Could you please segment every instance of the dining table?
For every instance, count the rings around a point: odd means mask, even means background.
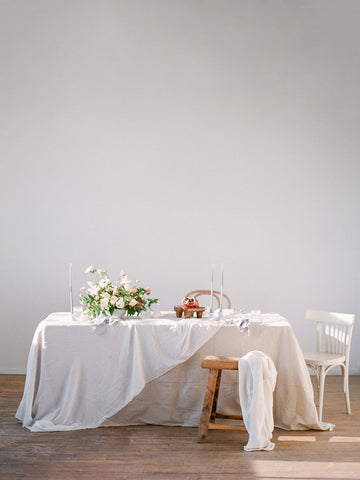
[[[177,318],[175,312],[162,312],[157,315],[146,313],[138,317],[89,319],[66,312],[52,313],[39,323],[35,331],[29,353],[24,391],[16,416],[27,429],[36,432],[74,430],[103,426],[156,425],[195,427],[199,425],[208,372],[201,367],[201,361],[206,355],[236,356],[240,358],[251,351],[262,351],[272,359],[278,373],[273,398],[274,426],[287,430],[331,430],[335,425],[319,421],[311,379],[299,344],[289,321],[278,313],[254,314],[228,310],[206,315],[202,318]],[[238,371],[223,371],[217,411],[229,415],[240,413]]]

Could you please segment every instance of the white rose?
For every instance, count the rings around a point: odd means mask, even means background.
[[[108,298],[102,298],[100,302],[102,308],[107,308],[108,306]]]
[[[136,299],[132,298],[129,303],[130,306],[133,307],[138,303]]]
[[[112,296],[110,299],[110,301],[111,305],[115,305],[117,301],[117,297],[116,296]]]
[[[125,306],[124,301],[123,299],[119,299],[116,303],[116,307],[120,309],[124,307]]]
[[[99,285],[101,288],[105,288],[110,282],[110,280],[107,276],[106,278],[101,279],[99,283]]]
[[[92,282],[87,282],[87,284],[88,284],[90,288],[89,289],[89,293],[93,296],[97,295],[97,294],[99,290],[99,286]]]
[[[131,287],[132,281],[133,280],[129,279],[128,275],[124,275],[121,281],[121,285],[123,285],[125,289],[126,290],[128,291]]]
[[[111,296],[108,292],[104,292],[102,295],[103,298],[109,300]]]

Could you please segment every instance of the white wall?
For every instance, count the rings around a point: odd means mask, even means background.
[[[360,302],[359,147],[360,3],[356,1],[214,0],[17,0],[0,0],[0,44],[1,226],[1,318],[0,373],[24,373],[32,336],[38,322],[50,312],[68,310],[68,264],[73,262],[75,291],[88,279],[82,272],[90,263],[107,269],[114,280],[121,268],[151,287],[161,300],[161,309],[171,308],[191,289],[209,287],[211,263],[225,263],[225,289],[239,308],[279,312],[289,319],[303,349],[314,345],[310,327],[303,319],[306,308],[353,312],[359,317]],[[352,373],[360,374],[360,332],[357,324],[352,348]]]

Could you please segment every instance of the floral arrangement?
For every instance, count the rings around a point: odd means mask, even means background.
[[[84,272],[94,274],[97,278],[96,283],[89,281],[87,290],[85,287],[81,287],[80,301],[84,307],[84,316],[93,318],[102,314],[110,316],[116,314],[119,310],[128,316],[138,315],[154,304],[158,303],[158,299],[154,298],[149,298],[151,291],[150,287],[145,288],[141,287],[137,279],[134,283],[122,270],[120,274],[121,280],[113,284],[109,278],[106,271],[102,269],[96,269],[91,265]]]

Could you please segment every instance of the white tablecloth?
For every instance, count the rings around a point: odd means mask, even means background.
[[[277,385],[274,394],[274,425],[286,429],[329,429],[331,425],[318,421],[311,382],[299,345],[288,322],[277,314],[262,316],[261,321],[252,323],[250,331],[241,332],[236,324],[203,319],[177,319],[171,314],[159,319],[138,319],[122,321],[108,326],[103,334],[96,336],[88,321],[72,320],[68,313],[51,315],[40,323],[35,333],[29,355],[24,394],[16,415],[26,427],[33,431],[71,430],[96,427],[100,425],[133,425],[146,423],[168,425],[198,426],[208,373],[200,367],[201,359],[208,354],[242,356],[252,350],[261,350],[272,358],[278,372]],[[219,399],[219,409],[224,413],[239,413],[237,372],[224,371]]]

